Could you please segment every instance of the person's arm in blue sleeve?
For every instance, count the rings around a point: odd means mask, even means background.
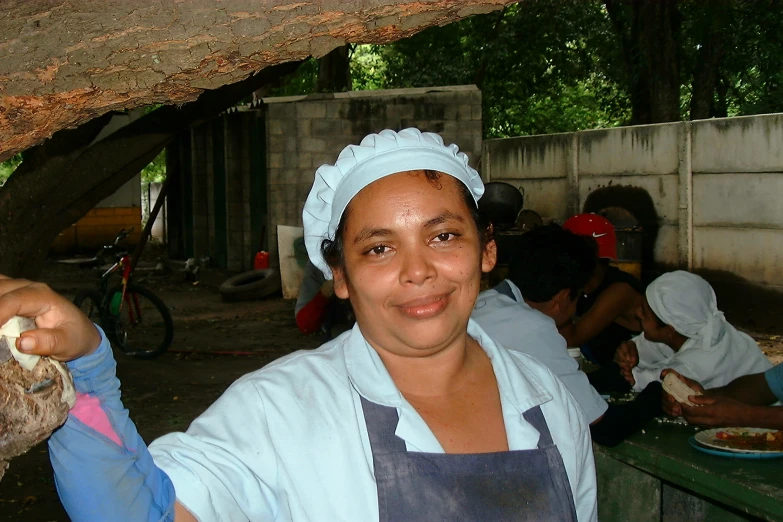
[[[131,521],[173,521],[176,496],[173,485],[167,475],[155,465],[146,445],[121,402],[119,381],[116,377],[116,366],[109,343],[101,330],[101,344],[94,353],[67,363],[73,377],[77,395],[77,401],[65,424],[52,435],[49,441],[49,451],[58,494],[71,520],[88,521],[126,520]]]

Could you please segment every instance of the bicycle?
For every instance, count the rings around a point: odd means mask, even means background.
[[[112,254],[117,260],[101,275],[97,290],[85,290],[77,293],[73,301],[93,322],[101,326],[112,345],[128,355],[144,359],[152,359],[164,353],[169,347],[173,339],[174,332],[172,319],[167,307],[153,292],[139,284],[131,282],[132,269],[130,254],[118,244],[131,232],[122,229],[112,244],[104,246],[96,256],[96,260]],[[121,284],[111,284],[113,274],[121,275]]]

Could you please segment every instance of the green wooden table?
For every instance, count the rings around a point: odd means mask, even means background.
[[[711,521],[755,520],[759,518],[769,520],[783,520],[783,459],[750,460],[718,457],[701,452],[689,446],[688,439],[697,431],[692,427],[658,423],[654,420],[643,432],[636,434],[615,448],[606,448],[594,445],[599,485],[599,517],[600,521],[671,521],[678,520]]]

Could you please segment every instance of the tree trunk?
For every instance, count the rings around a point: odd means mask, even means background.
[[[720,2],[714,1],[704,8],[704,18],[699,25],[698,29],[701,34],[701,43],[693,79],[690,115],[690,120],[704,119],[714,116],[715,96],[720,80],[719,69],[726,50],[724,45],[725,35],[730,23],[729,2],[724,0]]]
[[[680,119],[679,93],[680,87],[679,59],[680,47],[680,16],[676,0],[605,0],[605,6],[622,48],[626,79],[632,111],[630,125],[637,125],[675,121]]]
[[[0,134],[0,162],[37,144],[62,129],[76,126],[109,111],[157,104],[182,104],[196,99],[203,91],[238,82],[269,66],[313,56],[320,57],[347,43],[386,43],[415,34],[422,29],[501,8],[515,0],[375,0],[369,3],[353,0],[274,0],[253,3],[246,0],[181,0],[175,3],[152,0],[3,0],[0,15]]]
[[[352,89],[349,53],[349,45],[344,45],[333,50],[319,60],[319,69],[316,87],[316,92],[344,92]]]

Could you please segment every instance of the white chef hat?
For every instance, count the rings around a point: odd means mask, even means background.
[[[468,157],[454,144],[446,146],[438,134],[420,131],[414,127],[396,132],[388,129],[365,137],[359,145],[350,145],[343,149],[334,165],[324,164],[316,170],[314,183],[303,209],[304,238],[309,258],[314,265],[321,270],[327,279],[332,279],[332,273],[322,254],[321,246],[324,239],[334,239],[335,233],[345,209],[349,203],[364,187],[388,175],[414,170],[432,170],[453,176],[464,184],[477,202],[484,192],[483,183],[477,171],[468,165]]]

